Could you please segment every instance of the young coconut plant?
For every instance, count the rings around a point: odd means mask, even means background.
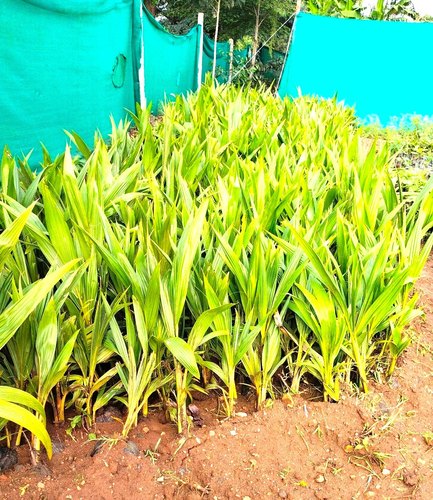
[[[54,286],[76,266],[77,261],[73,261],[49,273],[46,277],[37,281],[26,289],[20,296],[8,303],[0,313],[0,350],[4,347],[39,304],[50,292]],[[44,406],[34,397],[20,389],[11,387],[0,387],[0,418],[11,421],[28,430],[32,433],[36,441],[44,443],[49,459],[52,453],[51,441],[45,427],[46,421]],[[6,227],[0,236],[0,270],[4,273],[11,252],[18,241],[20,234],[34,207],[30,205],[16,220]],[[30,410],[36,411],[35,416]]]

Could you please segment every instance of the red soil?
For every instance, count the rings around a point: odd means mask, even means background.
[[[192,429],[192,437],[185,441],[180,440],[173,425],[162,421],[161,414],[155,413],[141,421],[129,438],[129,443],[120,439],[121,423],[97,423],[92,432],[107,439],[99,451],[91,456],[96,445],[83,430],[73,431],[73,439],[65,433],[66,427],[51,428],[56,451],[52,460],[37,468],[30,466],[28,447],[23,445],[19,450],[19,466],[0,476],[0,498],[11,499],[29,498],[34,499],[197,499],[201,498],[257,500],[266,498],[313,499],[412,498],[430,500],[433,496],[433,262],[429,261],[418,286],[425,318],[411,327],[414,341],[405,354],[391,380],[372,382],[370,394],[346,394],[338,404],[324,403],[313,399],[314,390],[306,390],[302,395],[274,402],[266,410],[254,412],[252,403],[243,398],[237,405],[238,416],[228,421],[217,416],[217,400],[210,398],[196,402],[204,422],[203,427]]]

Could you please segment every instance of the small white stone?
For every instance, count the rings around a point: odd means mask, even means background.
[[[315,480],[317,483],[321,483],[325,482],[325,477],[322,475],[318,475],[320,476],[317,476]]]
[[[158,477],[156,481],[160,483],[163,483],[165,479],[164,476],[159,476],[161,477]]]
[[[235,430],[231,430],[230,433],[231,436],[236,436],[237,435],[237,431]]]
[[[239,417],[240,417],[244,418],[248,416],[248,414],[244,412],[236,412],[236,416]]]
[[[382,474],[385,475],[390,475],[391,473],[392,472],[388,469],[384,468],[382,471]]]
[[[210,437],[214,437],[216,435],[215,431],[211,430],[210,432],[209,430],[209,435]]]

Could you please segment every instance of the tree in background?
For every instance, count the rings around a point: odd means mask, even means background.
[[[361,18],[364,9],[362,0],[306,0],[304,3],[306,10],[313,14],[320,15],[326,15],[330,16],[335,15],[348,18]]]
[[[216,32],[218,4],[220,8],[218,38],[222,40],[232,39],[237,40],[247,37],[254,41],[256,47],[268,39],[290,16],[295,10],[296,0],[159,0],[145,0],[145,5],[156,15],[161,17],[161,21],[172,33],[184,33],[197,23],[197,12],[203,12],[205,16],[204,27],[206,33],[213,38]],[[284,50],[291,30],[286,25],[269,44],[279,50]]]
[[[376,6],[372,10],[369,17],[372,19],[382,20],[391,19],[406,18],[417,19],[418,17],[411,0],[377,0]]]
[[[370,11],[364,7],[364,0],[307,0],[303,2],[306,9],[310,12],[317,15],[325,15],[352,18],[366,18],[378,20],[403,19],[416,19],[419,17],[416,12],[411,0],[376,0],[376,3]]]
[[[225,40],[229,39],[240,40],[246,38],[253,42],[254,55],[259,46],[273,35],[278,29],[294,12],[296,8],[296,0],[143,0],[146,7],[172,32],[178,34],[184,34],[197,23],[197,12],[203,12],[205,16],[204,27],[206,33],[213,38],[217,31],[218,39]],[[376,5],[369,11],[364,6],[363,0],[302,0],[302,6],[303,10],[319,15],[327,15],[351,18],[396,19],[419,18],[415,10],[411,0],[376,0]],[[272,47],[284,51],[290,32],[291,24],[287,24],[268,44]]]

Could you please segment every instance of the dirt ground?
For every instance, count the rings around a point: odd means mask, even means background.
[[[162,421],[161,414],[155,413],[141,421],[127,442],[119,439],[121,427],[119,422],[98,422],[92,431],[100,440],[91,440],[83,430],[75,430],[70,438],[66,433],[66,427],[57,427],[51,430],[55,452],[52,460],[35,468],[29,464],[28,446],[19,447],[19,463],[14,469],[0,476],[0,498],[9,499],[176,499],[232,499],[253,500],[286,498],[291,499],[397,499],[410,498],[432,500],[433,494],[433,260],[428,264],[418,285],[425,317],[412,326],[413,343],[402,358],[393,378],[385,383],[372,382],[370,394],[347,395],[337,404],[322,402],[311,396],[315,391],[306,389],[303,394],[275,402],[264,411],[254,412],[252,403],[246,398],[238,402],[236,418],[223,420],[217,416],[217,400],[210,398],[196,402],[205,425],[193,429],[191,438],[185,441],[180,440],[173,425]]]

